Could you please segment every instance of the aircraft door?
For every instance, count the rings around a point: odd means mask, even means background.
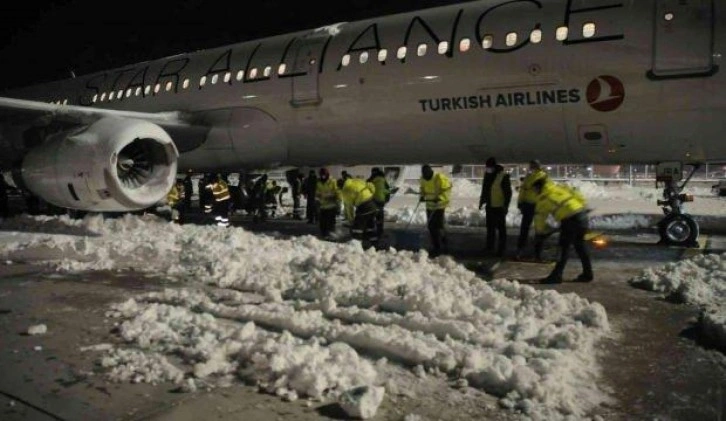
[[[690,76],[704,76],[712,74],[715,69],[713,61],[714,15],[714,9],[713,0],[656,0],[655,13],[654,45],[653,66],[649,76],[653,78],[664,78]]]
[[[291,76],[292,82],[292,95],[291,104],[295,106],[318,105],[322,100],[319,89],[319,69],[323,53],[328,37],[315,34],[299,41]]]

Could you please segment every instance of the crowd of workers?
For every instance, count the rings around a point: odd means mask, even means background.
[[[301,220],[304,213],[309,224],[319,224],[320,236],[326,239],[336,239],[336,222],[341,210],[352,237],[361,241],[365,247],[378,246],[384,231],[384,210],[392,191],[382,170],[375,167],[367,179],[353,177],[344,171],[339,179],[334,179],[325,167],[316,172],[312,170],[305,177],[295,169],[286,173],[289,190],[263,174],[254,180],[240,180],[239,186],[231,186],[225,174],[205,174],[198,184],[199,206],[208,221],[224,227],[229,226],[231,213],[236,209],[243,209],[253,216],[253,221],[263,221],[270,215],[274,216],[285,192],[290,191],[293,203],[292,218]],[[534,224],[533,260],[542,262],[542,250],[545,239],[555,232],[559,232],[560,255],[555,267],[544,282],[551,283],[560,282],[572,246],[581,260],[583,271],[575,281],[590,282],[594,277],[585,239],[588,226],[588,211],[585,198],[576,190],[566,185],[552,182],[538,161],[530,161],[528,174],[521,180],[517,205],[522,217],[516,252],[516,259],[525,259],[530,227]],[[512,185],[509,174],[492,157],[486,161],[479,206],[486,212],[486,250],[496,257],[505,257],[507,246],[506,218],[512,197]],[[425,204],[432,256],[448,253],[445,212],[451,202],[452,181],[443,173],[434,171],[430,165],[423,165],[421,171],[419,202]],[[167,195],[171,219],[182,224],[193,207],[192,198],[194,190],[192,174],[188,173],[185,178],[177,181]],[[0,176],[0,218],[8,216],[8,186]],[[548,223],[548,217],[558,221],[559,227],[553,230]],[[304,195],[307,202],[306,209],[302,208],[300,198]],[[29,212],[35,203],[26,200]]]

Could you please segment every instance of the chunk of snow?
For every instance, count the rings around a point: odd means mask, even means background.
[[[690,259],[669,263],[659,268],[647,268],[638,276],[630,280],[631,285],[639,288],[662,293],[664,297],[672,301],[699,306],[703,310],[699,322],[700,330],[707,340],[719,348],[726,350],[726,253],[720,254],[699,255]]]
[[[95,351],[109,351],[113,349],[113,345],[108,343],[100,343],[102,344],[98,344],[79,348],[80,352]]]
[[[27,334],[33,336],[38,335],[42,335],[47,333],[47,326],[44,324],[38,324],[40,325],[36,325],[30,326],[27,330]]]
[[[339,404],[348,416],[361,419],[368,419],[374,417],[379,407],[383,400],[386,388],[373,386],[362,386],[344,392],[339,400]]]

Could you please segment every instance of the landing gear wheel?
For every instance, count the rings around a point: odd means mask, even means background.
[[[659,234],[661,238],[661,243],[668,245],[672,245],[684,247],[698,247],[699,227],[697,223],[689,215],[681,214],[669,214],[658,224]]]

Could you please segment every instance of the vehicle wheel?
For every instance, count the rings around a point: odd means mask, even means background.
[[[659,224],[659,234],[661,238],[661,242],[668,245],[672,245],[684,247],[698,247],[699,227],[691,216],[683,214],[668,214]]]

